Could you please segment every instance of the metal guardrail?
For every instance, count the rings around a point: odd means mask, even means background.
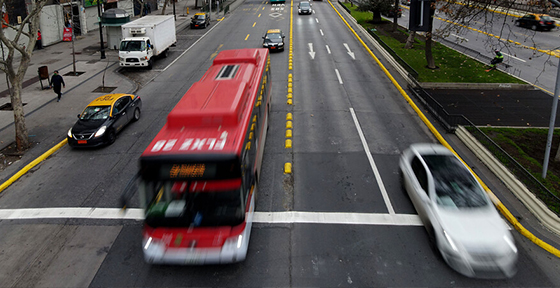
[[[560,198],[552,192],[532,174],[527,170],[490,138],[463,115],[454,114],[450,114],[424,89],[417,83],[416,87],[409,86],[409,89],[412,93],[424,106],[445,128],[449,132],[454,132],[458,125],[463,126],[501,162],[512,173],[538,198],[544,202],[550,209],[556,215],[560,216]]]

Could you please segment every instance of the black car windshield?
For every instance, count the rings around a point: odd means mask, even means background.
[[[108,118],[110,114],[110,106],[88,106],[83,112],[80,117],[80,120],[104,120]]]
[[[205,19],[205,15],[194,15],[194,19],[200,20],[204,20]]]
[[[476,181],[468,169],[455,157],[447,155],[429,155],[423,157],[431,172],[434,180],[437,204],[444,207],[459,209],[485,207],[489,204],[481,187]]]

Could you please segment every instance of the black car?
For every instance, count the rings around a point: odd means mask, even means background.
[[[556,27],[555,21],[548,15],[544,14],[528,14],[516,20],[515,22],[517,26],[522,27],[529,28],[533,30],[545,30],[549,31]]]
[[[207,13],[196,13],[191,19],[190,29],[201,28],[205,28],[210,25],[210,15]]]
[[[68,132],[67,138],[68,144],[72,147],[94,147],[113,143],[116,139],[116,134],[122,130],[129,122],[139,120],[141,113],[142,103],[140,97],[130,94],[108,94],[97,98],[88,105],[81,114],[78,115],[78,120]]]
[[[267,48],[271,51],[278,50],[284,50],[284,39],[285,37],[283,33],[280,29],[269,29],[265,34],[263,37],[263,48]]]
[[[304,14],[312,14],[313,10],[312,12],[311,4],[307,1],[303,1],[299,3],[297,9],[298,7],[298,13],[299,15]]]

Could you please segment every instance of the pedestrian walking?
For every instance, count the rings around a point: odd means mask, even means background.
[[[51,87],[58,96],[57,102],[59,102],[62,96],[61,89],[63,86],[65,89],[65,84],[63,78],[58,74],[58,70],[55,70],[51,79]]]
[[[37,50],[41,50],[43,48],[42,45],[42,36],[40,30],[38,30],[36,45]]]

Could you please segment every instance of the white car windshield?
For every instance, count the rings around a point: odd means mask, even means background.
[[[459,209],[484,207],[489,204],[485,193],[473,177],[469,170],[465,168],[463,164],[455,157],[447,155],[426,155],[422,157],[431,171],[434,181],[436,196],[436,201],[438,205],[446,207]]]

